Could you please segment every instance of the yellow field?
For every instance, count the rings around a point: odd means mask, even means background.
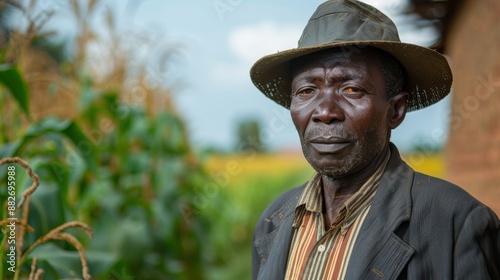
[[[405,154],[401,157],[415,170],[432,176],[444,179],[445,175],[445,164],[444,159],[442,154]]]
[[[308,165],[302,154],[247,154],[249,155],[241,154],[232,154],[230,155],[218,155],[212,156],[207,163],[208,170],[222,170],[228,167],[226,166],[231,163],[236,164],[242,169],[243,173],[249,173],[260,174],[268,172],[272,173],[279,171],[287,170],[304,167]]]
[[[312,169],[304,158],[302,154],[298,153],[274,153],[270,154],[247,154],[215,155],[209,158],[207,162],[207,169],[210,171],[223,172],[227,172],[237,180],[244,180],[252,177],[284,175],[299,171],[305,172],[310,169],[310,174],[314,173]],[[444,161],[441,154],[406,154],[402,157],[409,165],[417,171],[441,178],[444,178]]]

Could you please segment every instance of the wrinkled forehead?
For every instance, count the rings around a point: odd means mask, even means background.
[[[346,67],[353,66],[358,67],[362,67],[380,66],[380,56],[381,52],[375,48],[371,47],[365,47],[363,48],[346,49],[344,48],[333,48],[306,55],[292,60],[290,64],[290,72],[292,79],[299,73],[307,69],[319,66],[326,66],[332,63]]]

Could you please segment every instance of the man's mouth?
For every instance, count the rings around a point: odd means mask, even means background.
[[[309,141],[312,147],[319,153],[334,153],[338,152],[348,146],[351,142],[348,140],[343,138],[333,137],[317,137]]]

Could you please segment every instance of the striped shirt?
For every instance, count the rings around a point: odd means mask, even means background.
[[[323,205],[321,176],[317,173],[311,178],[298,202],[295,212],[294,229],[288,260],[285,280],[299,280],[344,279],[350,257],[360,229],[367,214],[386,165],[390,156],[389,152],[383,163],[367,181],[342,207],[338,215],[329,229],[325,230],[322,211]]]

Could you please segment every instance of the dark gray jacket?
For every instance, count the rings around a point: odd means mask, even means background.
[[[350,259],[345,279],[496,279],[500,279],[500,221],[493,211],[475,199],[462,189],[448,182],[416,172],[401,159],[395,146],[391,144],[392,155],[382,178],[368,214],[362,226]],[[293,232],[292,227],[295,207],[304,188],[304,184],[281,195],[265,210],[256,226],[254,234],[252,265],[253,279],[266,280],[275,280],[284,279],[288,253]]]

